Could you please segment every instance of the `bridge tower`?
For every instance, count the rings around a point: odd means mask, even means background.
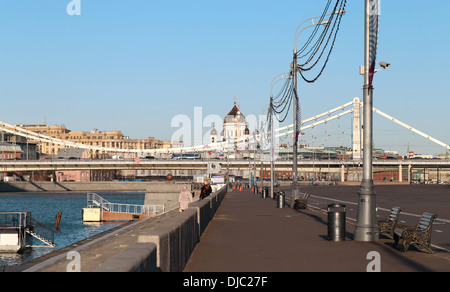
[[[360,98],[356,97],[353,100],[353,144],[352,148],[353,158],[354,160],[358,160],[362,159],[362,151],[361,130],[361,102]]]

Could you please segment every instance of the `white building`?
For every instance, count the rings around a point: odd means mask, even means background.
[[[248,137],[250,133],[248,126],[247,121],[244,115],[240,112],[240,107],[236,105],[237,98],[235,97],[234,105],[230,112],[226,116],[224,119],[223,130],[221,134],[222,141],[229,141],[234,143],[239,139],[244,137]]]

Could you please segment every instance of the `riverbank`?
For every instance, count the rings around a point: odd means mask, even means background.
[[[77,192],[145,192],[149,185],[155,185],[180,184],[184,183],[180,181],[172,182],[148,181],[144,182],[128,181],[87,182],[39,182],[17,181],[10,182],[0,182],[0,196],[3,193],[21,193],[25,192],[36,193],[54,193]],[[334,185],[349,186],[360,185],[360,182],[340,182],[318,181],[313,184],[316,186],[325,186]],[[380,182],[376,181],[374,185],[408,185],[408,182],[388,182],[390,181]],[[282,181],[281,186],[290,186],[292,182]],[[301,181],[299,185],[311,185],[311,182],[305,182]],[[268,187],[269,183],[265,181],[264,185]]]
[[[165,185],[169,182],[131,182],[119,181],[97,182],[39,182],[17,181],[11,182],[0,182],[0,193],[35,192],[55,193],[74,192],[126,192],[124,191],[133,192],[145,192],[149,185]]]
[[[54,229],[56,225],[56,216],[58,212],[62,212],[62,218],[60,222],[60,228],[54,235],[54,240],[55,248],[37,247],[25,250],[22,254],[0,254],[0,271],[5,266],[16,266],[42,256],[103,232],[110,229],[125,224],[123,222],[87,223],[83,222],[82,213],[82,209],[87,207],[86,192],[66,192],[64,193],[10,193],[0,195],[0,211],[11,212],[30,212],[35,219],[49,227]],[[126,204],[143,205],[145,198],[145,192],[99,192],[107,200],[115,203]],[[33,238],[32,244],[37,245],[42,245],[39,240]]]
[[[50,272],[65,272],[68,268],[78,264],[69,258],[68,253],[78,255],[81,260],[77,266],[81,272],[115,272],[148,271],[181,272],[204,231],[214,216],[227,192],[228,188],[224,187],[203,200],[195,200],[186,211],[180,214],[174,210],[157,217],[130,223],[68,246],[61,250],[16,267],[11,267],[5,271]]]

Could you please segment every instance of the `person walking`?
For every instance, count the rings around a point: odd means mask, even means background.
[[[200,200],[201,200],[209,196],[211,193],[212,192],[211,187],[207,181],[206,180],[203,186],[202,185],[200,196]]]
[[[187,190],[187,186],[184,186],[182,191],[180,192],[179,197],[179,213],[181,213],[186,210],[189,206],[190,205],[188,204],[193,202],[192,194]]]

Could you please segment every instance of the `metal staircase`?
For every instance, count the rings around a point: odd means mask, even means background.
[[[111,203],[102,197],[95,193],[89,193],[87,194],[88,208],[99,208],[103,210],[104,211],[109,212],[110,210],[111,209],[107,207],[112,204]]]
[[[55,230],[40,222],[34,218],[29,215],[29,216],[31,224],[27,227],[26,226],[25,231],[32,236],[37,239],[41,242],[45,244],[43,245],[34,245],[33,243],[32,247],[48,247],[52,248],[56,247],[55,243],[54,242],[54,238]]]
[[[30,230],[26,230],[26,232],[35,238],[39,240],[46,245],[45,246],[45,247],[49,247],[53,248],[57,246],[52,242],[51,242],[37,234]],[[32,245],[32,247],[44,247],[42,246]]]

